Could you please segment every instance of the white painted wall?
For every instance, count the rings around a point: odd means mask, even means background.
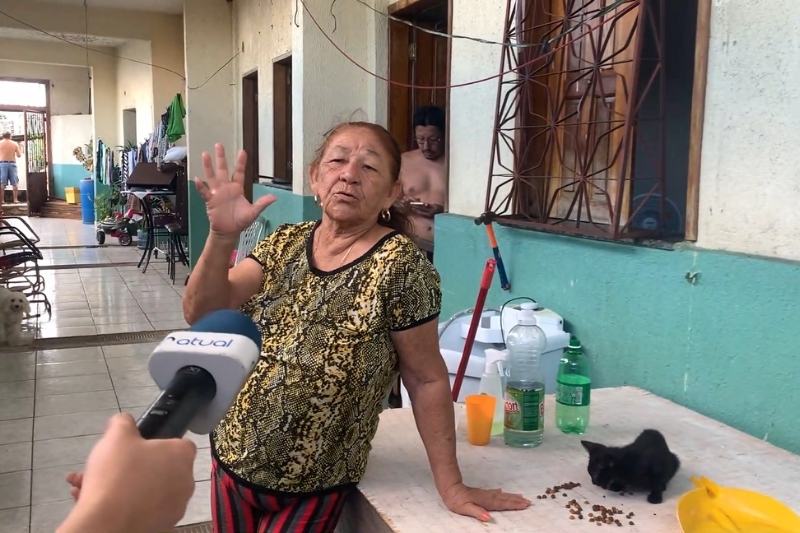
[[[700,187],[699,246],[796,260],[800,260],[800,155],[800,41],[800,3],[793,0],[764,0],[758,1],[729,0],[713,2],[710,40]]]
[[[234,3],[234,46],[241,52],[237,59],[236,90],[237,109],[235,130],[237,147],[242,144],[241,110],[241,77],[257,69],[259,85],[259,174],[272,176],[274,164],[273,135],[273,62],[291,53],[293,64],[292,84],[294,172],[293,189],[296,194],[309,194],[307,183],[307,169],[322,138],[322,134],[336,124],[346,120],[365,120],[387,124],[387,90],[385,82],[377,80],[357,69],[327,42],[301,7],[297,15],[298,28],[294,23],[295,3],[291,0],[241,0]],[[387,72],[387,24],[385,19],[355,2],[341,2],[333,5],[338,27],[334,33],[329,0],[310,0],[305,3],[334,40],[364,66],[383,75]],[[388,0],[375,0],[376,7],[385,10]]]
[[[187,116],[186,121],[189,176],[202,176],[201,151],[212,151],[215,143],[219,142],[228,147],[234,148],[234,105],[233,68],[229,65],[202,87],[188,92],[186,99]],[[232,12],[230,4],[213,0],[185,0],[184,4],[186,73],[188,86],[198,86],[232,56]],[[229,155],[234,155],[234,151],[228,150]]]
[[[92,137],[92,117],[89,115],[61,115],[52,117],[51,130],[51,144],[53,164],[81,164],[72,153],[75,147],[84,145],[89,142]]]
[[[448,212],[476,217],[484,211],[486,185],[488,177],[497,90],[497,79],[479,84],[450,90],[449,172]],[[453,0],[453,33],[478,37],[495,41],[501,41],[505,17],[505,0]],[[457,39],[452,42],[451,71],[451,84],[457,84],[484,78],[498,73],[501,56],[501,47]]]
[[[151,62],[175,72],[159,68],[152,68],[150,117],[147,122],[152,122],[164,112],[176,93],[184,91],[183,18],[179,15],[133,10],[98,7],[89,2],[89,34],[111,38],[117,42],[121,40],[149,41]],[[96,136],[109,144],[121,139],[121,107],[117,108],[117,63],[125,64],[125,68],[133,64],[109,56],[89,52],[89,63],[92,68],[93,96]],[[51,32],[62,32],[81,35],[85,30],[84,7],[75,3],[65,4],[53,4],[34,1],[8,3],[2,7],[20,20],[35,22],[38,27]],[[68,65],[86,65],[86,54],[81,48],[54,41],[0,39],[0,58]],[[0,16],[0,36],[4,27],[27,29],[8,18]],[[116,55],[120,52],[115,48],[104,48],[106,54]],[[144,115],[140,118],[137,112],[137,120],[145,120]],[[152,123],[146,129],[152,131]]]
[[[88,67],[68,66],[26,62],[14,60],[0,60],[0,74],[4,77],[10,77],[50,81],[50,107],[52,115],[90,114],[89,91],[90,84]],[[10,52],[0,50],[0,54],[7,57]]]
[[[273,63],[289,55],[292,49],[292,25],[293,3],[285,1],[269,2],[269,7],[265,7],[263,0],[242,0],[234,3],[234,45],[240,52],[236,62],[235,76],[236,116],[235,130],[236,148],[242,147],[242,77],[256,71],[258,72],[259,175],[272,176],[274,167],[273,130]]]
[[[112,143],[117,136],[116,92],[116,60],[108,55],[114,53],[114,48],[100,48],[105,54],[90,52],[88,58],[92,76],[92,114],[94,121],[95,137]],[[0,38],[0,59],[12,58],[16,60],[31,63],[38,63],[85,66],[87,59],[85,52],[77,47],[42,41]]]
[[[293,189],[295,193],[310,194],[306,177],[308,167],[326,131],[340,122],[353,120],[386,121],[386,109],[377,109],[377,93],[387,91],[386,84],[365,73],[350,62],[330,44],[304,11],[300,16],[300,28],[295,28],[293,41],[294,53],[302,67],[293,69],[293,101],[303,102],[296,109],[294,124],[294,172]],[[387,31],[379,29],[387,22],[360,4],[353,2],[336,4],[337,29],[333,33],[333,21],[329,13],[331,5],[330,0],[312,0],[305,3],[327,34],[358,63],[386,74],[386,45],[376,48],[376,36]]]
[[[116,110],[117,118],[117,136],[113,143],[122,146],[124,139],[122,112],[126,109],[136,109],[137,143],[141,143],[153,133],[156,118],[154,113],[153,92],[153,68],[149,65],[143,64],[117,58],[116,96],[117,100]],[[117,48],[118,55],[146,63],[152,63],[151,42],[142,40],[131,40]]]

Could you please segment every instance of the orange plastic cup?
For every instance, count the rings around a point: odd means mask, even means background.
[[[471,444],[480,446],[488,444],[491,437],[491,428],[493,419],[496,400],[494,396],[483,394],[477,395],[469,395],[465,398],[468,440]]]

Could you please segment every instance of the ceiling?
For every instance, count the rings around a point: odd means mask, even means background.
[[[58,40],[33,29],[3,27],[3,38],[37,40],[54,42]],[[88,35],[88,44],[91,46],[116,47],[126,43],[126,39],[100,36]],[[75,43],[84,44],[85,35],[79,34],[56,32],[50,32],[56,35]]]
[[[158,12],[174,14],[183,14],[183,0],[137,0],[133,1],[129,0],[87,0],[88,9],[101,7]],[[83,0],[44,0],[46,3],[59,4],[79,7],[83,7]]]

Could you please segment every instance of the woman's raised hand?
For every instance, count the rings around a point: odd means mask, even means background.
[[[264,209],[275,201],[276,197],[272,195],[263,196],[252,203],[247,200],[244,195],[244,179],[246,163],[246,154],[244,150],[240,150],[237,156],[232,177],[229,173],[223,145],[218,143],[214,146],[215,160],[213,166],[210,154],[206,152],[202,153],[203,172],[205,176],[201,179],[196,177],[194,181],[198,192],[205,202],[211,231],[221,236],[236,237],[253,222]]]

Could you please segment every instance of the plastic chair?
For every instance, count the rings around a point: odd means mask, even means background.
[[[234,265],[239,263],[250,254],[262,237],[268,226],[268,221],[259,217],[247,228],[240,234],[239,241],[236,251],[236,255],[234,261]]]

